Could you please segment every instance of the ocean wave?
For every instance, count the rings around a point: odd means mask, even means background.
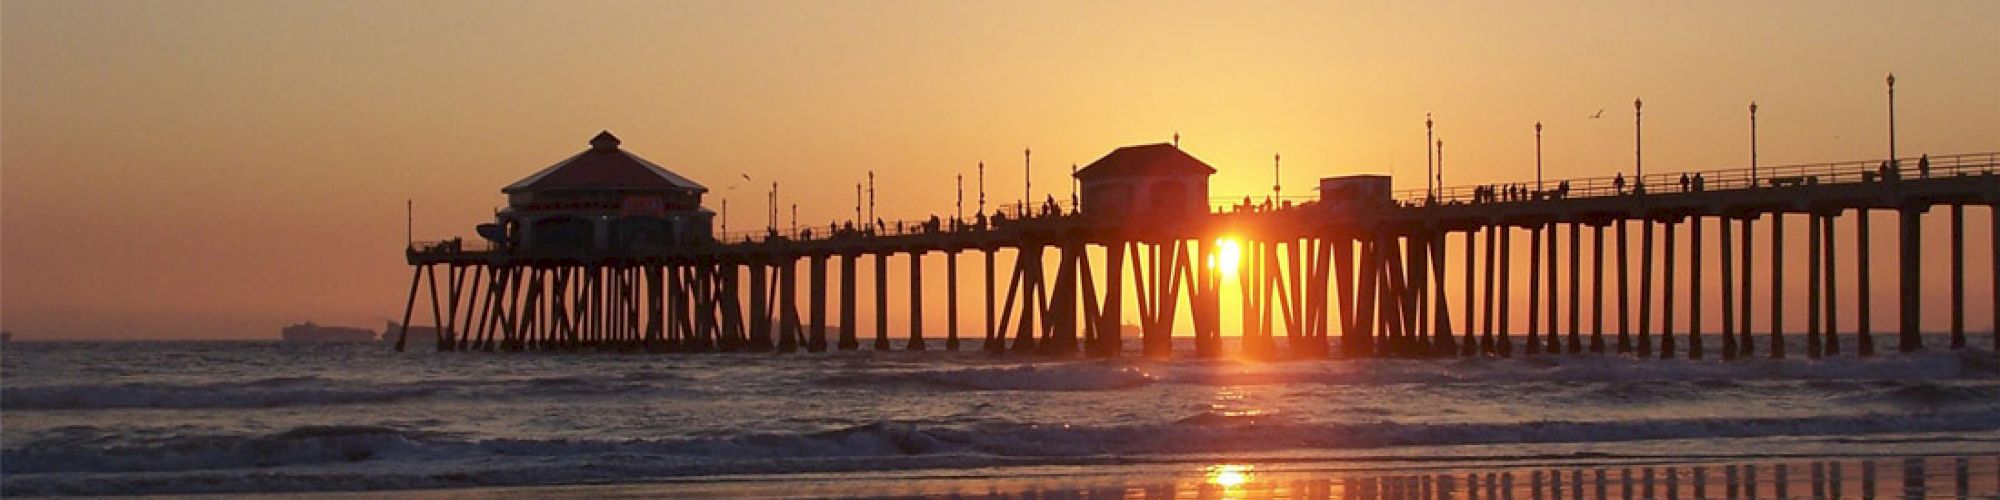
[[[1288,423],[1203,413],[1168,423],[1102,427],[1014,424],[986,424],[958,427],[877,422],[818,432],[749,434],[699,438],[603,440],[577,439],[482,439],[382,426],[305,426],[268,434],[172,436],[137,445],[97,446],[90,439],[34,440],[0,451],[0,495],[63,494],[268,492],[553,484],[709,475],[754,474],[1170,460],[1177,456],[1305,450],[1351,450],[1401,446],[1568,443],[1676,439],[1829,436],[1852,439],[1912,432],[1966,432],[2000,430],[2000,415],[1985,412],[1748,419],[1668,419],[1617,421],[1544,421],[1521,423]]]
[[[57,410],[133,408],[200,409],[263,408],[292,406],[389,402],[432,395],[444,388],[429,384],[376,387],[339,383],[313,377],[285,377],[242,382],[194,384],[138,383],[114,384],[89,384],[6,387],[0,390],[0,406],[10,410]]]
[[[840,459],[933,455],[976,456],[993,458],[1134,456],[1314,449],[1343,450],[1406,446],[1597,442],[1705,438],[1748,438],[1794,436],[1861,436],[1910,432],[1964,432],[2000,430],[2000,415],[1978,411],[1916,415],[1877,414],[1796,418],[1707,418],[1610,421],[1540,421],[1520,423],[1294,423],[1202,413],[1167,423],[1123,426],[1081,426],[1017,424],[980,424],[960,427],[881,422],[807,433],[754,433],[722,437],[607,440],[571,439],[485,439],[381,426],[305,426],[267,434],[237,435],[197,435],[160,438],[141,444],[100,446],[90,439],[32,439],[0,451],[0,470],[10,474],[162,472],[226,469],[260,469],[379,461],[490,460],[512,457],[558,460],[579,457],[616,457],[701,463],[722,474],[762,469],[729,467],[777,460]],[[868,467],[864,459],[853,466]]]
[[[170,409],[238,409],[383,403],[438,397],[465,397],[486,399],[514,396],[558,396],[610,394],[662,387],[691,392],[692,388],[674,387],[672,377],[628,374],[604,377],[554,376],[476,380],[452,379],[397,382],[379,382],[303,376],[278,377],[241,381],[184,384],[166,383],[139,383],[69,384],[0,388],[0,407],[9,410],[77,410],[147,408]],[[670,382],[663,386],[654,386],[659,382]]]
[[[1992,356],[1986,352],[1931,351],[1905,355],[1893,354],[1867,359],[1814,360],[1804,359],[1740,361],[1671,359],[1637,360],[1621,356],[1545,356],[1530,358],[1470,358],[1447,361],[1425,360],[1370,359],[1329,362],[1311,360],[1270,363],[1175,361],[1148,368],[1163,383],[1206,385],[1281,385],[1298,384],[1365,385],[1412,383],[1526,383],[1552,381],[1615,381],[1622,383],[1661,381],[1690,382],[1705,386],[1725,387],[1745,381],[1798,380],[1841,384],[1855,380],[1923,380],[1977,378],[1990,379],[1999,374],[1982,358]]]
[[[823,377],[816,382],[825,385],[843,387],[874,387],[888,385],[916,384],[946,390],[1075,391],[1094,391],[1127,389],[1144,386],[1154,382],[1153,376],[1139,369],[1104,363],[1073,363],[1069,364],[1033,364],[1013,366],[889,372],[885,371],[840,374]]]

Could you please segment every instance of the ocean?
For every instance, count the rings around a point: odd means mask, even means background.
[[[259,342],[10,343],[0,353],[0,487],[2,495],[246,494],[468,495],[529,498],[632,496],[833,496],[1003,494],[1058,497],[1218,491],[1264,496],[1408,496],[1450,489],[1581,496],[1585,490],[1721,495],[1724,487],[1798,496],[1829,487],[1905,492],[1913,473],[1922,494],[2000,495],[2000,362],[1985,348],[1886,355],[1871,359],[1639,360],[1615,356],[1553,356],[1432,360],[1092,360],[988,355],[974,341],[962,352],[840,352],[820,354],[396,353],[381,345]]]

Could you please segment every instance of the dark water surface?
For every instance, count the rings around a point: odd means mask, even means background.
[[[14,343],[0,357],[0,494],[243,493],[405,490],[508,496],[728,495],[741,496],[829,495],[997,493],[1081,495],[1166,489],[1190,496],[1401,496],[1408,491],[1480,488],[1531,499],[1557,485],[1573,496],[1578,473],[1593,497],[1600,469],[1612,495],[1651,468],[1657,490],[1722,498],[1732,465],[1760,495],[1809,495],[1812,487],[1860,491],[1867,463],[1881,494],[1900,494],[1908,460],[1916,459],[1927,492],[1954,495],[1961,458],[1970,494],[1993,495],[2000,444],[2000,374],[1991,351],[1933,352],[1877,358],[1732,362],[1581,357],[1511,359],[1240,362],[1221,360],[1056,360],[961,353],[852,352],[816,355],[484,354],[394,353],[376,345],[298,345],[240,342]],[[1231,487],[1213,481],[1218,473],[1248,479]]]

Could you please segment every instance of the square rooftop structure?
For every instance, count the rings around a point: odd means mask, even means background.
[[[482,228],[482,234],[515,250],[540,252],[648,250],[707,243],[713,240],[711,226],[714,213],[701,207],[701,198],[708,188],[620,148],[621,141],[606,130],[591,138],[589,148],[503,188],[510,206],[498,214],[496,227]]]
[[[1217,170],[1172,144],[1158,143],[1118,148],[1075,173],[1081,185],[1081,214],[1093,217],[1136,218],[1201,214],[1207,211],[1208,179]]]
[[[1393,206],[1392,177],[1387,175],[1364,174],[1321,178],[1319,182],[1319,204],[1327,210],[1336,212],[1379,209]]]

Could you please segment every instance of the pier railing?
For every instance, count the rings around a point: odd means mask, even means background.
[[[1895,161],[1875,160],[1767,166],[1658,173],[1642,177],[1609,176],[1491,184],[1451,186],[1439,189],[1436,197],[1427,196],[1423,188],[1396,191],[1392,197],[1402,206],[1539,201],[1543,200],[1729,190],[1762,189],[1810,185],[1862,183],[1994,173],[2000,169],[2000,152],[1905,157]]]

